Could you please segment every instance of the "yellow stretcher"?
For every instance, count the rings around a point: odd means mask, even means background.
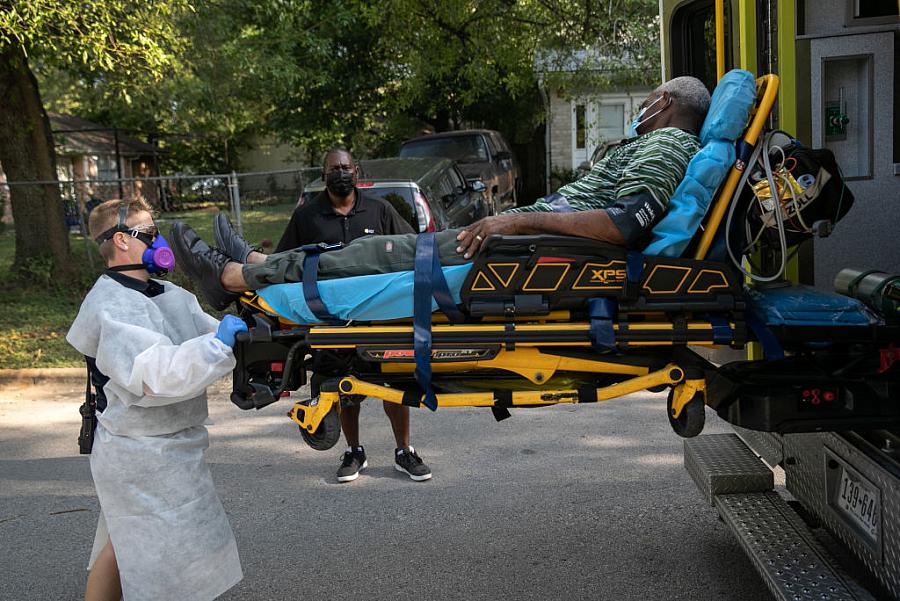
[[[740,157],[729,171],[687,258],[644,257],[639,280],[629,279],[629,254],[623,248],[584,239],[544,236],[490,238],[474,262],[462,290],[462,306],[470,321],[452,324],[440,314],[433,315],[429,363],[437,407],[489,407],[498,420],[509,416],[509,408],[606,401],[644,390],[669,391],[666,412],[676,434],[695,437],[704,427],[706,405],[734,424],[761,430],[784,431],[832,430],[877,419],[880,427],[900,420],[900,412],[891,398],[900,398],[897,367],[878,371],[900,337],[898,325],[838,326],[825,333],[820,327],[779,326],[752,332],[743,277],[727,263],[707,259],[746,166]],[[249,292],[239,301],[245,318],[256,325],[237,345],[232,402],[244,409],[264,407],[307,383],[307,372],[312,372],[310,399],[295,403],[289,412],[310,447],[328,449],[338,441],[341,396],[362,395],[418,408],[429,401],[417,372],[414,323],[411,319],[349,325],[300,325],[281,318],[258,296]],[[773,337],[789,355],[777,361],[743,361],[717,367],[692,350],[692,346],[741,348],[762,335]],[[753,148],[760,138],[777,94],[778,76],[766,75],[757,79],[757,96],[743,140],[743,148]],[[604,299],[615,299],[615,314],[604,311]],[[812,393],[831,402],[815,404]]]

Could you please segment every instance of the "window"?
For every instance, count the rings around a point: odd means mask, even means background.
[[[673,77],[688,75],[699,78],[711,91],[715,86],[717,78],[716,67],[716,43],[714,0],[699,0],[678,9],[673,15],[672,30],[672,53]],[[732,68],[730,52],[730,26],[729,3],[725,3],[725,45],[726,49],[725,64],[726,71]]]
[[[593,142],[596,144],[602,143],[622,138],[624,134],[625,108],[625,104],[602,104],[597,107],[596,114],[596,131],[597,139]]]
[[[864,19],[886,17],[897,17],[900,13],[900,6],[896,0],[854,0],[852,17],[855,19]]]
[[[399,155],[401,158],[414,157],[428,157],[433,156],[450,158],[463,163],[468,162],[481,162],[489,160],[488,149],[483,138],[479,135],[464,136],[459,135],[446,137],[424,138],[406,143],[401,147]]]
[[[465,182],[455,169],[451,169],[447,172],[452,186],[455,190],[461,187],[465,189]]]
[[[370,188],[367,193],[377,196],[390,203],[397,212],[416,232],[420,229],[414,207],[413,194],[413,189],[406,187],[386,187],[382,188]]]
[[[580,104],[575,106],[575,133],[576,149],[584,149],[586,145],[586,105]]]
[[[486,135],[482,138],[488,150],[488,159],[492,160],[494,156],[495,156],[499,149],[497,147],[496,142],[491,135]]]
[[[496,133],[492,133],[490,137],[494,146],[496,147],[497,151],[509,151],[505,144],[502,137]]]
[[[437,178],[434,184],[434,189],[438,199],[443,200],[454,195],[454,188],[451,183],[449,176],[445,172]]]
[[[97,172],[97,179],[101,181],[105,181],[118,179],[118,171],[116,165],[115,157],[111,155],[101,155],[96,156]]]
[[[893,164],[900,164],[900,95],[900,69],[898,61],[900,58],[900,45],[895,40],[894,51],[894,64],[893,75],[894,75],[893,88]]]

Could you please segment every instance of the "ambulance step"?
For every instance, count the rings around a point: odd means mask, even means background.
[[[824,600],[833,601],[875,601],[873,597],[842,571],[809,531],[806,525],[777,492],[766,492],[722,494],[715,497],[715,504],[720,516],[733,532],[776,599],[788,601]]]
[[[774,489],[774,477],[772,471],[734,434],[714,434],[685,440],[684,448],[686,468],[706,500],[717,509],[719,515],[733,532],[776,599],[788,601],[867,601],[875,599],[844,572],[815,538],[806,525],[782,497]]]
[[[761,462],[734,433],[705,435],[684,440],[684,455],[685,467],[709,504],[713,505],[715,496],[721,494],[771,491],[774,486],[773,472]]]

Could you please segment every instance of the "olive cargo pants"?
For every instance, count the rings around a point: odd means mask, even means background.
[[[396,235],[368,236],[356,239],[341,249],[321,253],[318,269],[318,279],[333,279],[345,277],[413,270],[417,234],[398,234]],[[254,290],[273,284],[302,281],[302,269],[305,253],[299,249],[270,255],[262,264],[245,264],[242,269],[243,276],[249,288]],[[456,251],[458,244],[456,238],[461,229],[451,229],[435,234],[442,266],[447,266],[464,264],[469,261]]]

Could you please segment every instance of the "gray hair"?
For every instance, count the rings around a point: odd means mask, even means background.
[[[710,94],[703,82],[695,77],[687,76],[680,76],[672,79],[664,83],[656,89],[660,92],[668,92],[678,103],[692,111],[701,121],[705,117],[710,105]]]

